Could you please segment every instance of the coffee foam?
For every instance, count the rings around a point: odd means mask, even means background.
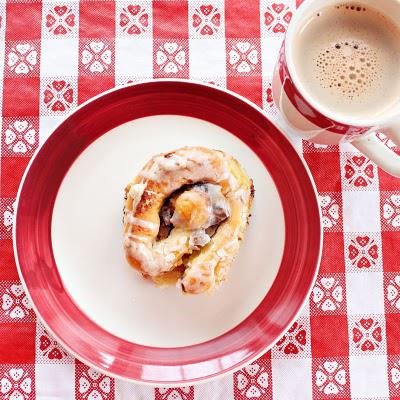
[[[351,40],[349,41],[339,41],[329,49],[320,52],[316,61],[316,73],[321,85],[326,88],[332,88],[336,87],[339,92],[350,100],[363,95],[369,88],[373,87],[379,79],[379,71],[377,68],[378,61],[376,52],[357,41]]]
[[[298,68],[298,72],[311,94],[331,108],[347,110],[358,113],[367,110],[366,106],[372,105],[371,97],[382,96],[387,101],[398,100],[400,93],[400,75],[398,66],[400,62],[400,32],[396,25],[377,11],[358,4],[344,3],[322,9],[314,14],[306,23],[295,41],[296,51],[295,62]]]

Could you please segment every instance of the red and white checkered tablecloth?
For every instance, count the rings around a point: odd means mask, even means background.
[[[193,387],[172,389],[145,387],[109,378],[75,360],[46,332],[36,317],[21,287],[14,261],[11,236],[15,199],[20,179],[32,155],[60,120],[79,104],[104,90],[136,80],[162,77],[187,78],[211,82],[242,94],[263,108],[271,119],[278,118],[272,99],[270,85],[273,68],[282,39],[296,7],[295,0],[120,0],[2,1],[0,5],[0,42],[1,106],[0,305],[0,398],[10,400],[83,399],[87,400],[140,399],[146,400],[313,399],[400,399],[400,182],[381,171],[349,145],[327,147],[294,140],[298,150],[303,153],[315,179],[320,196],[325,234],[325,241],[320,274],[308,302],[299,319],[271,351],[248,367],[219,380]]]

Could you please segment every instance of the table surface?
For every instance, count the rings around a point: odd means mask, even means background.
[[[86,399],[90,400],[121,399],[194,400],[231,399],[400,399],[400,182],[383,172],[348,144],[330,147],[315,145],[294,138],[295,147],[302,153],[313,174],[320,196],[325,235],[321,270],[309,300],[299,319],[271,351],[248,367],[222,379],[188,388],[155,388],[136,385],[109,378],[75,360],[47,333],[36,317],[22,289],[15,266],[11,240],[15,197],[21,177],[32,155],[59,121],[80,103],[105,90],[134,81],[159,77],[190,78],[226,87],[241,94],[263,108],[271,119],[279,118],[271,96],[271,77],[278,50],[292,16],[298,5],[294,0],[247,0],[153,0],[18,2],[0,2],[0,57],[2,125],[1,131],[0,276],[0,399]],[[387,146],[394,148],[394,144],[380,136]]]

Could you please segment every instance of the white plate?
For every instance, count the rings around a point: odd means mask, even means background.
[[[212,339],[233,328],[251,314],[265,296],[271,286],[279,268],[283,252],[285,229],[282,205],[275,184],[260,160],[246,144],[227,131],[211,123],[195,118],[172,115],[162,115],[142,118],[118,126],[98,139],[85,149],[69,170],[59,190],[53,211],[52,228],[52,242],[55,260],[64,285],[76,303],[93,321],[116,336],[138,344],[159,347],[176,347],[192,345]],[[254,182],[256,193],[250,221],[244,242],[223,286],[213,293],[197,295],[184,295],[175,287],[159,288],[142,278],[124,259],[122,243],[122,213],[124,188],[151,157],[158,153],[172,150],[184,146],[204,146],[225,151],[238,159]]]

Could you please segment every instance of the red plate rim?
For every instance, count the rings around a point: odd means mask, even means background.
[[[264,354],[291,325],[298,315],[311,290],[317,275],[322,251],[322,228],[316,188],[308,168],[284,134],[263,114],[262,110],[236,93],[198,82],[167,79],[142,82],[104,92],[80,106],[58,126],[30,161],[21,182],[17,198],[17,209],[13,233],[14,250],[19,275],[34,309],[48,330],[77,358],[111,376],[137,382],[163,386],[186,385],[211,379],[236,370]],[[96,324],[75,304],[63,284],[53,256],[51,237],[51,224],[54,202],[63,179],[73,162],[92,142],[116,126],[141,117],[162,114],[171,114],[191,116],[211,122],[229,131],[249,146],[258,156],[273,178],[281,199],[285,218],[285,245],[281,264],[273,285],[257,308],[241,323],[222,335],[201,344],[177,348],[158,348],[140,345],[116,337]]]

